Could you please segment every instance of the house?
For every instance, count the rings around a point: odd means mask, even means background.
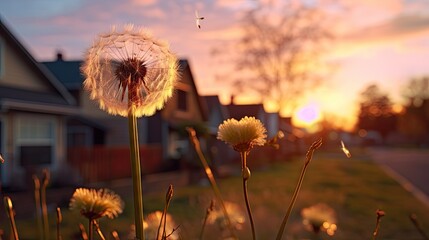
[[[268,138],[274,137],[277,133],[279,129],[279,117],[278,113],[269,113],[265,111],[263,104],[234,104],[234,98],[232,95],[230,103],[227,107],[230,117],[239,120],[246,116],[250,117],[254,117],[260,120],[264,125],[267,130],[267,134]]]
[[[32,175],[44,168],[49,169],[52,173],[53,177],[66,168],[66,143],[65,139],[66,129],[66,117],[78,113],[74,99],[64,86],[42,65],[38,64],[31,55],[0,19],[0,151],[6,161],[0,165],[1,185],[15,187],[30,186]]]
[[[107,162],[120,165],[115,170],[119,168],[124,169],[121,174],[119,171],[111,172],[107,170],[99,170],[100,174],[104,174],[106,178],[113,178],[126,177],[130,174],[128,165],[129,151],[128,122],[127,118],[110,115],[98,107],[98,103],[90,99],[88,93],[83,88],[84,78],[79,69],[83,62],[79,60],[66,61],[62,53],[57,53],[56,61],[42,62],[64,85],[74,97],[80,109],[80,113],[67,119],[68,158],[80,171],[84,171],[83,175],[94,175],[91,169],[100,169],[103,164],[100,162]],[[151,173],[178,167],[189,147],[189,142],[185,128],[189,125],[193,126],[202,125],[206,118],[206,107],[200,100],[188,60],[181,59],[179,63],[180,78],[174,94],[167,102],[163,109],[156,112],[153,116],[138,118],[139,139],[143,159],[142,164],[144,173]],[[104,180],[99,178],[94,180]]]
[[[221,103],[217,95],[210,95],[202,97],[206,104],[208,109],[209,109],[207,122],[208,134],[206,138],[207,144],[207,155],[212,164],[212,168],[214,168],[215,172],[222,175],[223,174],[219,172],[222,170],[218,168],[223,164],[229,163],[229,155],[234,154],[232,151],[230,146],[221,141],[217,139],[217,134],[219,125],[223,123],[223,121],[230,118],[228,110],[226,106]]]

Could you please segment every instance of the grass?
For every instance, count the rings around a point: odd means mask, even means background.
[[[381,228],[377,239],[422,239],[407,216],[412,213],[416,213],[423,229],[429,229],[429,209],[387,175],[365,155],[354,155],[352,159],[347,159],[342,155],[325,154],[316,152],[307,172],[301,190],[285,231],[284,239],[307,239],[315,237],[304,228],[300,214],[300,209],[319,203],[325,203],[336,211],[338,229],[333,237],[322,235],[324,239],[370,239],[375,226],[377,209],[381,209],[386,212],[386,216],[382,218]],[[258,239],[274,239],[291,198],[304,158],[302,157],[289,162],[279,162],[258,170],[253,170],[249,183],[249,197],[255,219],[256,231]],[[181,239],[197,239],[206,209],[214,195],[208,186],[193,185],[188,187],[176,188],[169,212],[180,227]],[[125,212],[118,218],[113,220],[105,219],[100,224],[106,235],[110,231],[114,229],[118,231],[122,239],[126,239],[127,234],[134,216],[132,209],[132,194],[121,195],[125,199],[126,205]],[[238,176],[217,180],[225,201],[241,204],[243,216],[247,218],[244,205],[241,186],[241,177]],[[63,208],[63,215],[64,221],[62,227],[63,239],[76,239],[70,235],[78,231],[77,222],[88,223],[77,213],[73,213]],[[145,213],[163,209],[166,189],[156,193],[146,194],[144,198]],[[35,239],[37,228],[34,221],[24,220],[17,223],[21,239]],[[240,239],[251,239],[250,225],[246,220],[237,234]],[[219,226],[207,226],[205,235],[205,239],[219,239]],[[51,230],[55,229],[54,214],[50,218],[52,223]],[[263,161],[253,159],[250,154],[249,165],[253,161]],[[6,230],[4,221],[0,225]]]

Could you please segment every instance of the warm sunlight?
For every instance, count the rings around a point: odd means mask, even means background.
[[[310,131],[314,130],[316,123],[320,121],[322,118],[322,116],[319,105],[315,103],[309,103],[309,104],[302,106],[299,108],[297,110],[293,115],[292,122],[295,126],[305,128]]]

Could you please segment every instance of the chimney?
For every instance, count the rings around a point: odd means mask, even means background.
[[[55,60],[59,61],[63,61],[63,56],[62,51],[58,50],[56,55],[57,57],[57,59]]]

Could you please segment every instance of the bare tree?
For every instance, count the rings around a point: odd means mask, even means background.
[[[360,110],[358,117],[357,128],[360,129],[371,130],[379,132],[384,140],[389,133],[395,130],[396,126],[396,116],[392,109],[392,103],[388,95],[382,92],[378,86],[374,84],[370,85],[361,93]]]
[[[328,71],[320,71],[330,69],[328,65],[323,61],[322,56],[333,37],[330,26],[327,25],[327,14],[321,6],[300,4],[288,4],[279,9],[278,6],[262,7],[250,11],[244,16],[243,25],[243,36],[233,48],[235,58],[229,60],[234,62],[238,77],[234,79],[234,86],[242,92],[254,91],[264,100],[268,100],[277,104],[278,109],[292,111],[296,106],[296,100],[322,80]],[[228,51],[230,59],[232,51]]]
[[[402,94],[409,102],[409,104],[418,107],[422,104],[424,99],[429,99],[429,76],[424,76],[422,77],[418,77],[410,79],[407,86],[403,89]]]

